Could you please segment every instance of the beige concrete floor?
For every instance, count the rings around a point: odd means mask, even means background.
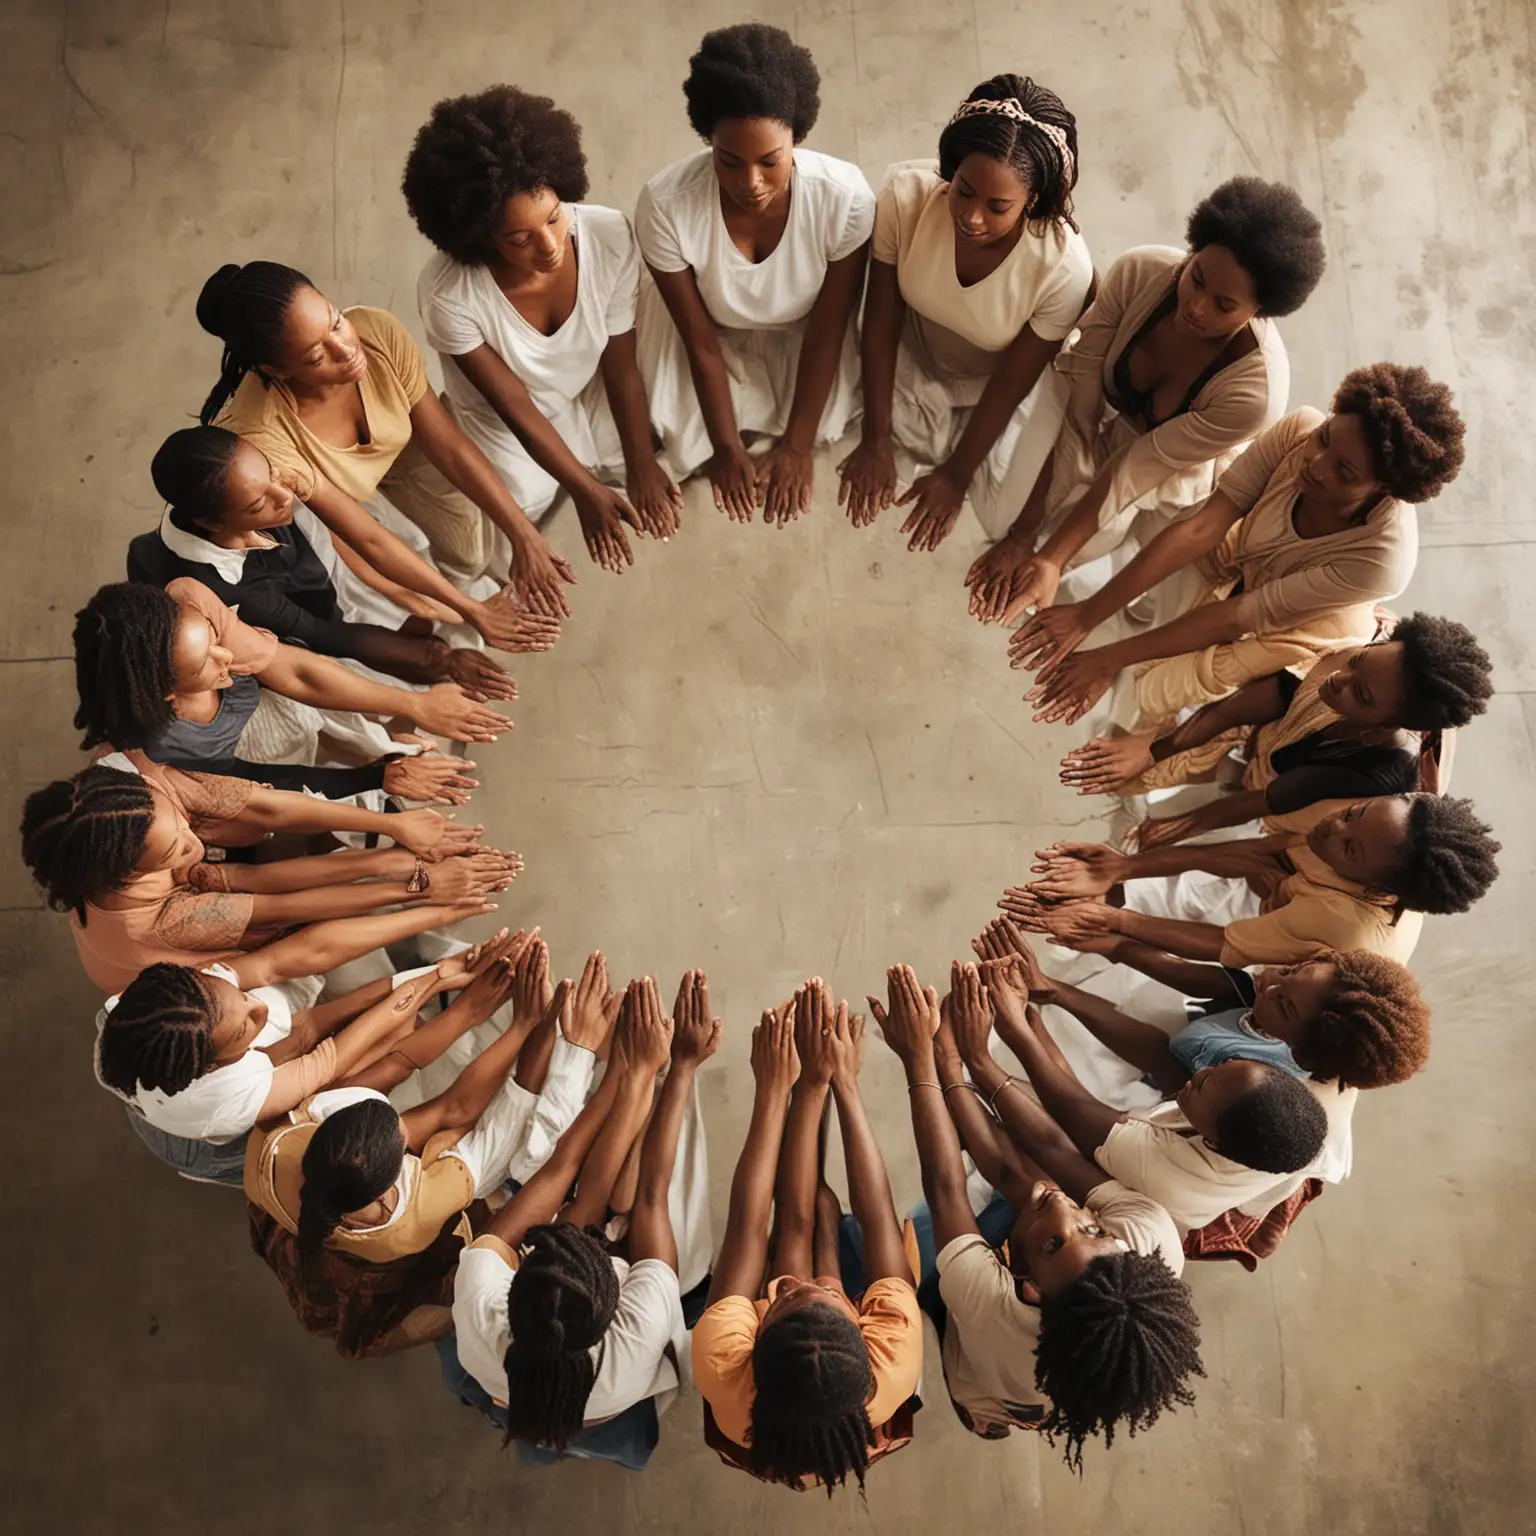
[[[1201,0],[1133,6],[760,0],[756,14],[789,27],[817,54],[825,104],[813,146],[857,159],[874,180],[891,160],[925,154],[964,89],[996,69],[1025,68],[1060,90],[1080,118],[1080,222],[1101,267],[1130,243],[1179,240],[1186,209],[1223,176],[1246,170],[1293,181],[1326,219],[1331,270],[1313,302],[1286,324],[1295,403],[1323,403],[1346,367],[1384,357],[1424,363],[1455,386],[1470,428],[1467,472],[1428,512],[1414,602],[1472,623],[1499,663],[1500,697],[1465,739],[1457,779],[1505,838],[1504,880],[1471,917],[1430,922],[1417,961],[1438,1010],[1434,1062],[1419,1081],[1360,1105],[1355,1167],[1257,1276],[1211,1266],[1194,1275],[1209,1372],[1197,1409],[1090,1460],[1081,1484],[1027,1436],[1000,1447],[970,1440],[936,1398],[911,1449],[831,1507],[725,1474],[699,1441],[697,1402],[681,1404],[647,1475],[587,1464],[522,1471],[439,1388],[431,1355],[350,1366],[298,1332],[275,1285],[246,1248],[238,1198],[180,1184],[147,1158],[88,1073],[91,994],[60,918],[41,909],[11,846],[1,863],[6,1271],[0,1524],[17,1532],[497,1531],[513,1528],[746,1531],[986,1528],[1200,1533],[1511,1532],[1531,1524],[1531,1011],[1533,562],[1532,311],[1531,10],[1517,0]],[[746,1113],[746,1033],[759,1008],[812,970],[859,997],[899,958],[934,972],[964,947],[1041,839],[1085,820],[1051,772],[1069,736],[1030,726],[998,635],[968,621],[959,580],[980,539],[970,524],[935,559],[906,556],[893,524],[856,534],[837,515],[824,463],[814,515],[788,532],[728,526],[694,490],[683,535],[617,581],[585,564],[568,514],[554,537],[583,567],[574,620],[557,652],[522,665],[517,735],[485,754],[480,814],[529,861],[501,916],[542,924],[565,971],[600,943],[620,974],[707,966],[729,1030],[707,1087],[718,1211]],[[217,354],[191,316],[198,284],[219,262],[265,257],[298,264],[338,300],[388,305],[417,330],[413,281],[425,254],[396,190],[405,148],[434,100],[503,78],[556,95],[585,125],[595,198],[628,208],[648,173],[692,146],[677,85],[702,30],[741,18],[733,5],[262,0],[13,0],[0,11],[0,309],[7,555],[0,570],[1,800],[12,827],[25,791],[74,767],[69,617],[158,513],[147,470],[153,448],[201,403]],[[866,1071],[899,1200],[918,1193],[903,1096],[893,1062],[876,1058]]]

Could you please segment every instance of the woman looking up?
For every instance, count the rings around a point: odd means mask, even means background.
[[[911,508],[903,528],[912,550],[934,550],[951,531],[967,496],[985,531],[1000,538],[1034,483],[1061,423],[1065,391],[1047,371],[1091,295],[1093,268],[1086,244],[1071,217],[1071,194],[1079,176],[1075,119],[1055,93],[1023,76],[1004,73],[977,85],[940,135],[937,159],[892,166],[877,209],[874,256],[862,330],[864,418],[860,444],[841,466],[841,499],[855,525],[869,524],[896,497],[898,448],[929,469],[913,481],[898,504]]]
[[[438,251],[419,275],[417,297],[427,338],[441,358],[448,411],[493,464],[518,504],[534,519],[545,514],[562,488],[572,497],[591,559],[618,574],[632,561],[624,525],[665,540],[676,530],[682,495],[655,458],[645,390],[636,361],[635,317],[640,275],[639,247],[626,215],[586,201],[588,177],[579,124],[549,99],[500,84],[478,94],[440,101],[417,136],[404,170],[403,189],[412,218]]]
[[[1262,434],[1229,469],[1199,512],[1160,533],[1106,586],[1083,602],[1041,610],[1009,639],[1013,666],[1036,669],[1036,685],[1025,698],[1038,706],[1035,720],[1074,722],[1101,697],[1123,668],[1137,667],[1134,690],[1117,710],[1117,725],[1142,730],[1170,721],[1181,711],[1222,697],[1256,676],[1310,664],[1330,650],[1372,638],[1376,603],[1402,592],[1414,572],[1419,547],[1414,505],[1440,494],[1462,468],[1464,427],[1447,388],[1420,368],[1381,363],[1353,370],[1340,384],[1329,416],[1308,406],[1290,413]],[[1092,630],[1165,581],[1158,608],[1180,616],[1108,646],[1077,650]]]
[[[201,412],[202,423],[221,425],[254,443],[322,517],[345,498],[370,503],[388,525],[392,506],[427,536],[438,562],[457,582],[472,582],[492,568],[506,569],[521,601],[546,613],[569,615],[562,584],[576,579],[515,502],[481,450],[458,428],[429,386],[421,353],[403,325],[387,311],[359,306],[343,313],[294,268],[261,261],[221,267],[204,284],[197,303],[198,323],[224,343],[221,373]],[[504,536],[511,549],[498,559],[492,530]]]
[[[810,508],[814,447],[841,439],[857,412],[857,358],[853,332],[874,215],[874,196],[857,166],[798,146],[817,122],[820,78],[810,54],[780,29],[753,22],[708,33],[693,58],[684,88],[690,124],[709,147],[656,173],[639,195],[635,228],[654,283],[640,298],[640,364],[668,462],[681,477],[704,469],[717,507],[734,520],[749,521],[760,504],[766,521],[782,526]],[[747,434],[773,440],[756,461],[747,451]]]
[[[1051,605],[1064,570],[1089,565],[1133,538],[1143,543],[1205,499],[1241,448],[1283,414],[1289,391],[1289,361],[1274,319],[1298,310],[1321,278],[1325,263],[1320,224],[1289,186],[1239,176],[1220,185],[1193,210],[1186,225],[1187,250],[1152,244],[1129,250],[1111,265],[1073,341],[1053,365],[1069,382],[1066,413],[1047,468],[1008,533],[974,563],[967,577],[973,616],[1010,622],[1029,607]],[[1109,576],[1096,565],[1077,579],[1081,591],[1085,578]],[[1034,545],[1042,523],[1050,534],[1037,553]]]

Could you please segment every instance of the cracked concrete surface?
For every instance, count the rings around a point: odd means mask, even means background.
[[[1437,1008],[1435,1057],[1421,1079],[1360,1104],[1355,1176],[1326,1196],[1258,1275],[1204,1265],[1194,1277],[1209,1373],[1196,1409],[1089,1460],[1081,1483],[1033,1439],[976,1443],[947,1412],[933,1349],[916,1446],[877,1469],[867,1500],[799,1498],[722,1471],[699,1440],[697,1400],[678,1405],[647,1474],[588,1464],[522,1469],[439,1387],[431,1354],[350,1366],[298,1331],[275,1284],[248,1250],[238,1197],[180,1184],[145,1155],[88,1073],[91,990],[10,846],[0,868],[8,1324],[0,1348],[6,1531],[138,1533],[539,1528],[732,1531],[988,1528],[1283,1535],[1514,1531],[1530,1523],[1530,1167],[1532,783],[1534,453],[1526,425],[1533,380],[1532,10],[1514,0],[1217,0],[1046,8],[988,0],[938,10],[911,0],[764,0],[751,14],[790,27],[819,60],[824,108],[811,145],[856,159],[875,180],[889,161],[927,153],[952,105],[983,75],[1017,67],[1060,89],[1082,126],[1078,218],[1100,267],[1131,243],[1178,240],[1189,206],[1224,176],[1246,170],[1294,182],[1326,222],[1331,270],[1310,304],[1285,323],[1295,403],[1324,403],[1346,367],[1383,357],[1423,363],[1454,386],[1470,427],[1466,474],[1424,513],[1421,570],[1406,601],[1472,624],[1497,661],[1500,697],[1462,742],[1456,779],[1504,838],[1504,878],[1471,917],[1429,921],[1416,965]],[[745,1036],[759,1009],[811,971],[860,998],[898,958],[934,974],[965,946],[1042,841],[1096,820],[1054,782],[1071,734],[1031,726],[1000,635],[969,622],[959,581],[980,540],[968,521],[935,558],[907,556],[892,519],[857,533],[837,513],[825,454],[813,514],[789,531],[731,526],[693,488],[682,535],[616,581],[587,564],[568,512],[552,537],[581,567],[575,617],[556,652],[521,663],[516,735],[483,753],[478,814],[529,862],[501,918],[542,923],[563,972],[601,943],[619,974],[707,966],[727,1023],[726,1046],[705,1080],[719,1217],[750,1092]],[[584,123],[595,199],[629,209],[647,174],[692,146],[678,86],[699,35],[743,11],[574,0],[558,7],[416,0],[352,4],[15,0],[0,14],[0,326],[8,547],[0,589],[0,795],[11,827],[27,790],[75,767],[70,616],[158,514],[147,465],[160,439],[194,413],[216,373],[217,348],[191,316],[198,285],[222,261],[269,257],[300,266],[337,300],[390,306],[416,330],[414,279],[426,254],[397,193],[403,153],[434,100],[504,78],[554,95]],[[872,1052],[868,1085],[899,1200],[918,1194],[904,1098],[893,1063]]]

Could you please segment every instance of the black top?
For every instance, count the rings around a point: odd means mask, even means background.
[[[1266,791],[1267,808],[1274,814],[1288,814],[1325,799],[1361,799],[1412,792],[1419,783],[1419,753],[1399,747],[1369,745],[1356,740],[1332,737],[1319,730],[1273,753],[1271,760],[1277,775]],[[1279,673],[1276,680],[1288,707],[1301,684],[1292,673]]]
[[[162,586],[179,577],[190,577],[204,584],[248,623],[271,631],[284,641],[299,643],[321,654],[348,656],[353,648],[336,592],[325,567],[304,534],[293,523],[270,530],[276,542],[273,547],[246,552],[239,582],[230,582],[213,565],[181,556],[166,546],[158,530],[139,535],[130,542],[127,565],[129,579]]]

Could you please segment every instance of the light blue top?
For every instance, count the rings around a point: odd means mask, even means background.
[[[1173,1035],[1168,1043],[1171,1054],[1192,1073],[1235,1059],[1255,1060],[1277,1067],[1295,1077],[1307,1079],[1311,1075],[1298,1064],[1287,1044],[1253,1027],[1251,1011],[1246,1008],[1235,1008],[1198,1019]]]

